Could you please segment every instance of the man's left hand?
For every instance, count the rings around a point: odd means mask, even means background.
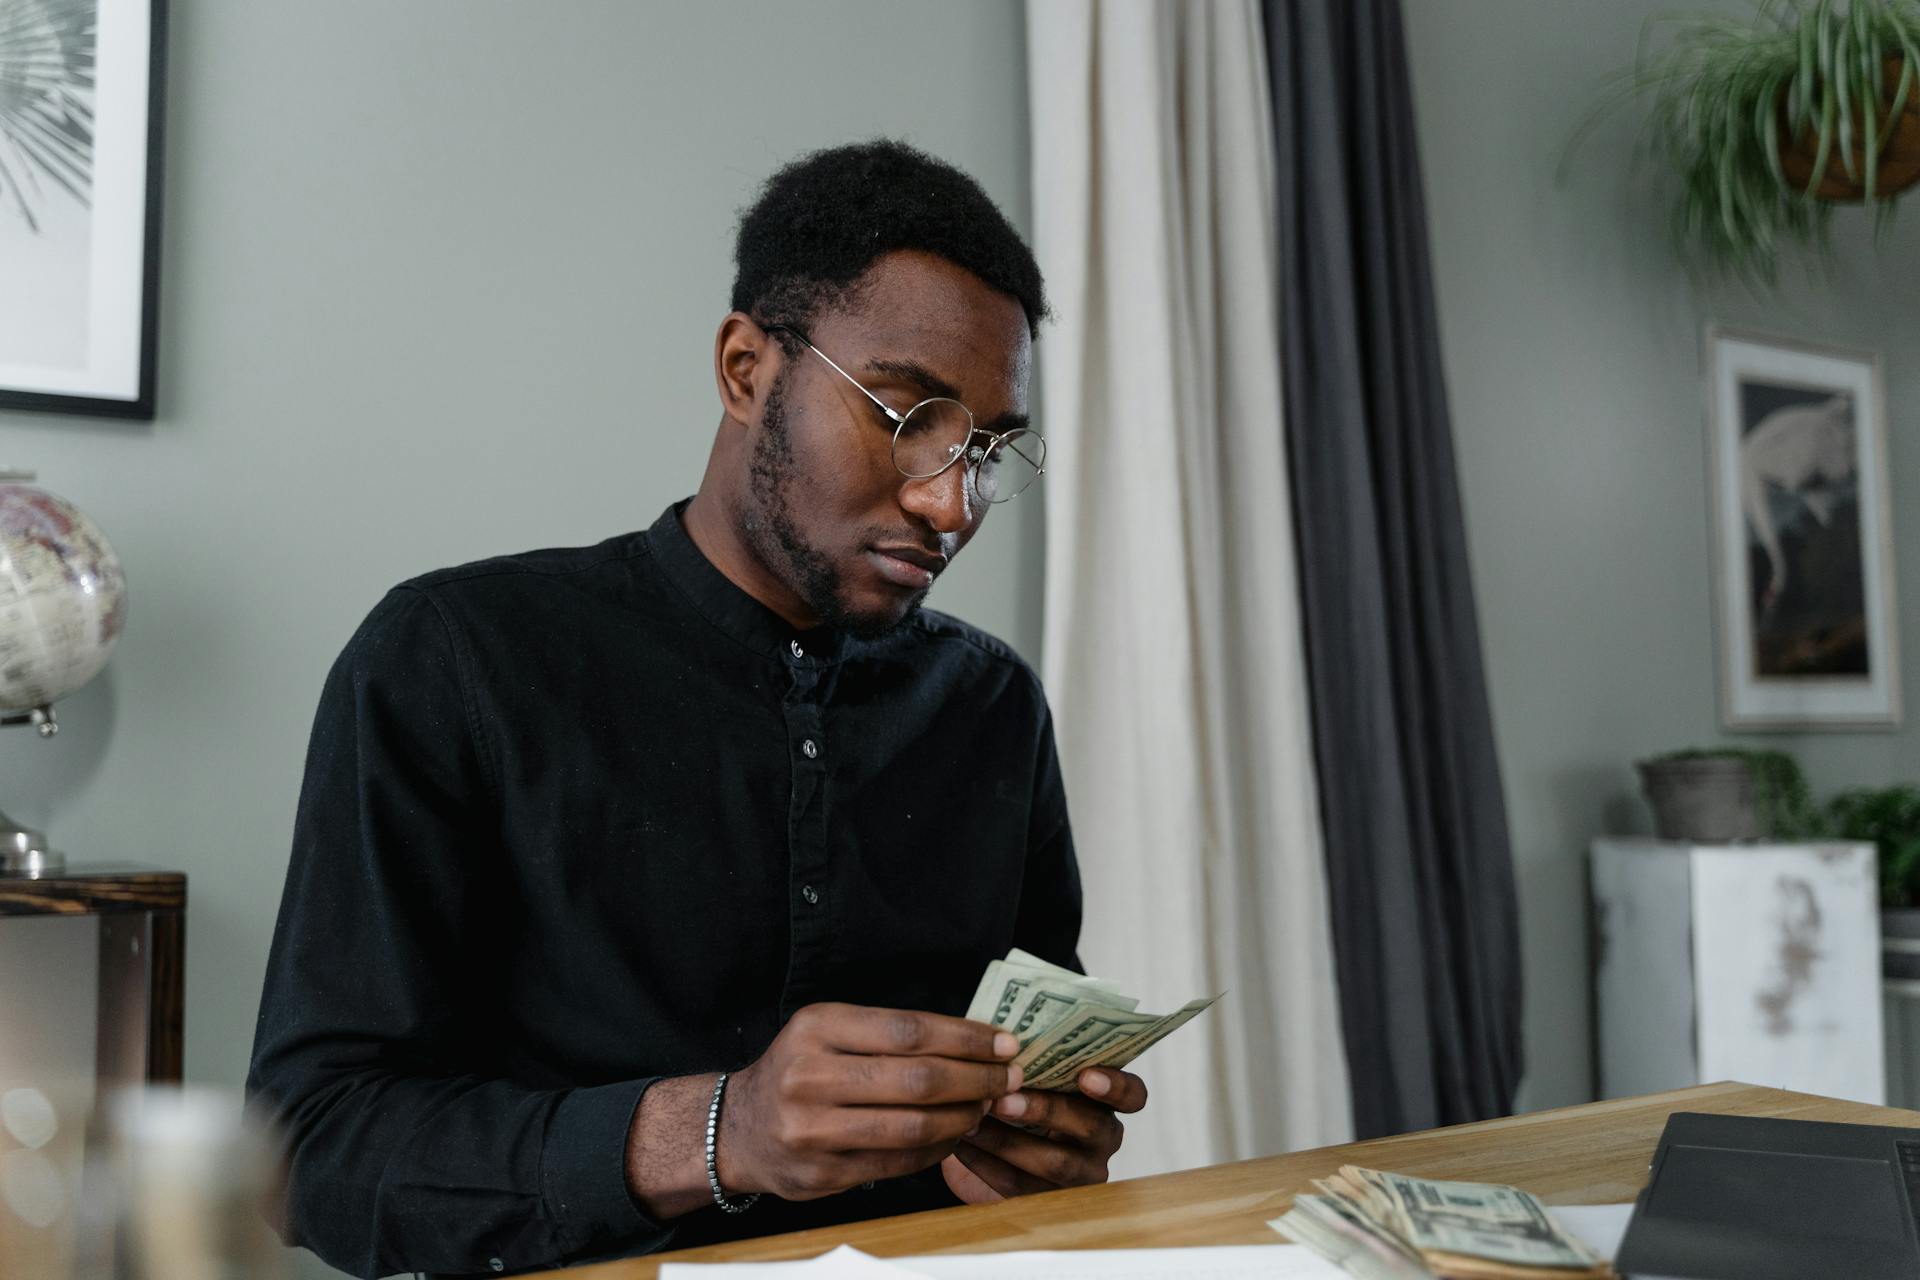
[[[954,1153],[940,1164],[947,1186],[965,1203],[986,1203],[1013,1196],[1107,1181],[1109,1161],[1122,1143],[1123,1126],[1117,1113],[1136,1113],[1147,1103],[1146,1083],[1129,1072],[1091,1067],[1079,1073],[1080,1095],[1026,1090],[999,1099],[976,1132],[961,1140]]]

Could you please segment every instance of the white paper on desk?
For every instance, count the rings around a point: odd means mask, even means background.
[[[849,1246],[843,1245],[829,1252],[805,1261],[697,1264],[689,1263],[666,1263],[659,1269],[660,1280],[775,1280],[923,1280],[924,1274],[892,1261],[877,1259]]]
[[[1548,1206],[1549,1213],[1568,1231],[1599,1252],[1609,1262],[1616,1258],[1635,1205],[1627,1204],[1572,1206]]]
[[[934,1255],[878,1260],[845,1246],[814,1259],[800,1263],[666,1264],[661,1268],[661,1280],[905,1280],[1110,1280],[1336,1280],[1346,1273],[1300,1245],[1265,1245],[1128,1250],[1030,1251],[1005,1253]],[[827,1264],[841,1259],[864,1270],[825,1270]]]

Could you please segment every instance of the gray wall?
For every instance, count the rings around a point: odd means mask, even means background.
[[[587,542],[642,525],[697,484],[718,417],[709,353],[727,298],[733,216],[771,169],[807,148],[884,134],[907,137],[973,172],[1023,226],[1028,213],[1023,21],[1017,0],[674,3],[348,0],[301,6],[229,2],[173,6],[159,421],[140,426],[0,413],[0,462],[38,469],[42,483],[90,512],[118,547],[132,587],[130,624],[106,676],[62,706],[63,733],[48,744],[17,730],[0,738],[0,808],[49,828],[74,860],[135,860],[184,868],[191,876],[186,1069],[196,1079],[238,1083],[244,1072],[311,714],[326,668],[359,619],[391,582],[442,564],[535,546]],[[1025,499],[998,514],[933,597],[1038,658],[1040,522]]]
[[[1720,740],[1714,681],[1700,335],[1705,319],[1884,353],[1889,404],[1891,485],[1909,691],[1920,665],[1920,523],[1901,499],[1920,490],[1920,319],[1912,284],[1920,250],[1920,207],[1909,207],[1878,251],[1859,216],[1844,220],[1830,277],[1790,271],[1778,297],[1691,284],[1667,246],[1665,194],[1656,171],[1632,169],[1639,115],[1616,117],[1579,153],[1564,187],[1553,180],[1566,142],[1600,92],[1602,78],[1630,60],[1644,20],[1674,7],[1657,0],[1404,0],[1445,358],[1521,893],[1528,997],[1526,1106],[1558,1105],[1590,1097],[1583,854],[1593,834],[1649,825],[1629,762],[1658,750]],[[1781,745],[1801,755],[1817,792],[1916,776],[1920,736],[1906,732],[1740,737],[1749,745]]]
[[[1024,225],[1028,195],[1022,24],[1017,1],[519,5],[506,0],[353,1],[306,9],[236,3],[174,7],[160,421],[136,427],[18,414],[0,415],[0,462],[28,466],[98,519],[121,550],[134,590],[129,630],[107,675],[65,705],[60,738],[0,737],[0,806],[48,826],[76,860],[131,859],[181,867],[193,876],[187,1066],[191,1077],[235,1083],[242,1076],[309,718],[324,670],[360,616],[391,581],[440,564],[533,545],[589,541],[643,523],[695,484],[716,421],[708,349],[726,297],[731,216],[769,169],[807,147],[887,132],[909,137],[972,170]],[[1526,918],[1530,1106],[1589,1096],[1582,855],[1591,834],[1645,825],[1627,763],[1640,754],[1716,738],[1697,333],[1705,317],[1885,351],[1909,688],[1920,653],[1920,523],[1897,500],[1920,484],[1920,310],[1903,297],[1920,244],[1912,210],[1877,254],[1857,226],[1845,229],[1832,279],[1797,280],[1776,300],[1690,286],[1667,252],[1659,192],[1630,171],[1631,122],[1603,128],[1561,188],[1552,170],[1601,77],[1629,56],[1653,0],[1406,0],[1448,378]],[[1038,654],[1039,519],[1023,498],[958,563],[935,600]],[[1914,775],[1920,743],[1907,733],[1793,739],[1821,788]]]

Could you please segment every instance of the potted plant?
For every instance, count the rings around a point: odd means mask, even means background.
[[[1920,979],[1920,786],[1899,785],[1890,787],[1853,789],[1834,797],[1827,807],[1828,826],[1836,838],[1871,842],[1877,846],[1880,878],[1884,973],[1887,978]]]
[[[1793,757],[1781,751],[1729,748],[1687,748],[1637,762],[1661,839],[1714,842],[1769,838],[1796,839],[1815,834],[1821,826],[1803,771]]]
[[[1651,144],[1681,179],[1673,217],[1676,239],[1709,265],[1752,280],[1772,281],[1782,244],[1823,245],[1835,202],[1864,201],[1884,221],[1897,194],[1920,181],[1920,0],[1758,0],[1751,21],[1705,16],[1674,21],[1672,39],[1626,72],[1617,99],[1643,93],[1652,96]]]

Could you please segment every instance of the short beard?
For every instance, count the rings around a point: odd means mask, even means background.
[[[747,500],[742,522],[746,538],[758,557],[792,587],[806,606],[826,625],[863,640],[877,640],[897,630],[917,613],[927,591],[917,592],[899,617],[856,613],[844,603],[842,576],[829,557],[807,541],[793,519],[786,492],[793,459],[792,441],[786,429],[785,370],[770,391],[762,416],[762,429],[750,461]]]

